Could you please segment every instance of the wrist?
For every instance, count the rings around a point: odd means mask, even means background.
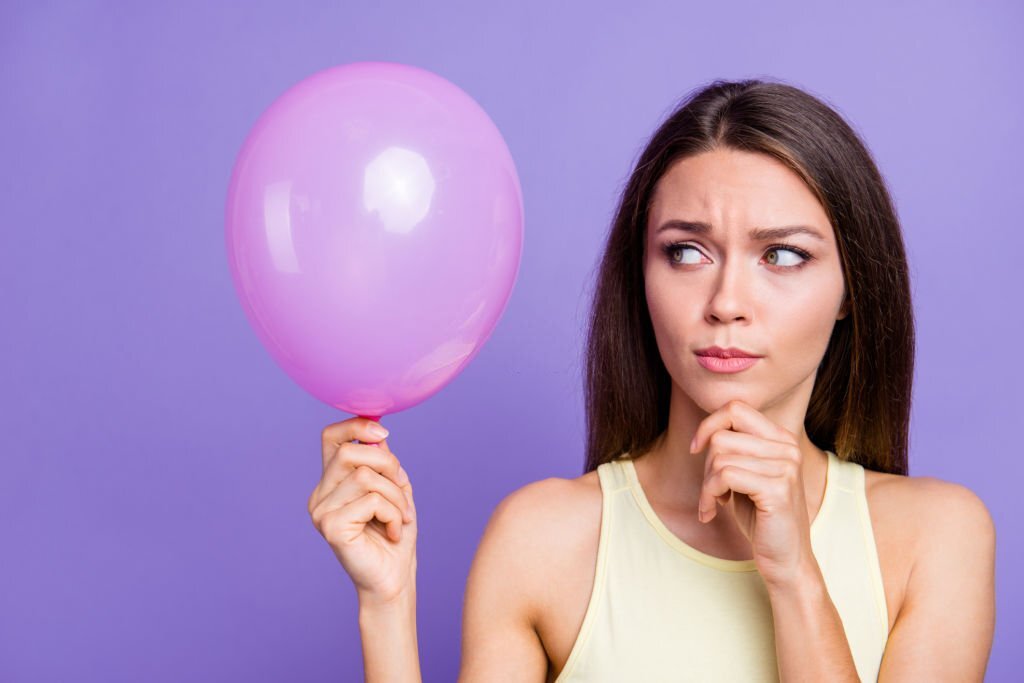
[[[383,681],[421,683],[422,679],[419,668],[419,662],[415,587],[410,585],[395,595],[384,599],[367,595],[360,595],[358,622],[362,644],[365,681],[375,683]]]
[[[790,573],[785,576],[766,581],[766,586],[770,596],[790,596],[794,594],[809,594],[826,590],[822,573],[816,560],[812,557],[806,560]]]
[[[369,594],[357,593],[358,604],[360,616],[372,614],[400,614],[411,610],[415,612],[416,600],[416,588],[413,582],[391,596],[384,596]]]

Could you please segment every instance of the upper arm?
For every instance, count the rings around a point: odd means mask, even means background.
[[[544,682],[547,676],[548,658],[535,628],[536,583],[539,577],[537,557],[537,532],[542,504],[558,480],[549,479],[529,484],[511,493],[497,506],[488,522],[470,568],[463,608],[461,665],[458,683],[499,682]]]
[[[971,490],[961,485],[928,477],[920,479],[921,492],[915,504],[922,506],[916,512],[922,528],[903,603],[888,640],[880,667],[878,681],[928,680],[933,681],[982,681],[989,657],[995,627],[995,528],[987,507]]]

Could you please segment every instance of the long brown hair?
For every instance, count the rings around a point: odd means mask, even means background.
[[[804,422],[809,438],[818,446],[872,470],[908,474],[908,435],[914,356],[914,325],[907,263],[901,231],[891,197],[868,149],[844,119],[823,101],[792,85],[755,79],[738,81],[717,80],[688,94],[651,137],[634,168],[621,197],[600,265],[590,314],[584,365],[587,427],[586,473],[628,451],[634,455],[647,451],[667,426],[672,382],[658,352],[645,295],[642,261],[646,236],[647,214],[657,181],[673,163],[685,157],[723,147],[766,154],[782,162],[801,177],[822,204],[835,233],[847,292],[848,315],[837,321],[818,371]]]

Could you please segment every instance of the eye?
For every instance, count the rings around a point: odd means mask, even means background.
[[[788,252],[801,258],[799,261],[787,263],[779,263],[779,257],[775,255],[775,258],[765,257],[770,265],[779,266],[789,268],[797,268],[805,264],[811,258],[808,253],[800,249],[790,246],[778,245],[774,245],[768,249],[766,253],[770,255],[782,252]]]
[[[765,251],[768,265],[786,270],[794,270],[801,267],[814,258],[810,253],[792,245],[776,244],[771,246]],[[683,242],[673,242],[663,246],[663,250],[669,263],[674,267],[698,264],[700,251],[693,245]],[[677,260],[674,256],[675,252],[680,251],[684,252],[688,250],[698,253],[698,261]],[[785,258],[780,262],[779,252],[788,252],[797,256],[800,260],[786,262]]]
[[[684,243],[680,243],[676,242],[665,245],[663,249],[668,258],[669,263],[673,265],[681,265],[694,263],[692,261],[688,262],[678,261],[673,258],[673,253],[679,250],[689,250],[700,254],[699,250],[692,246]]]

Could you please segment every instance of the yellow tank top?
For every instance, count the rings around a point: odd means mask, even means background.
[[[603,502],[595,580],[581,629],[556,683],[723,681],[779,681],[771,607],[766,588],[753,560],[731,560],[711,556],[684,543],[661,522],[647,500],[631,460],[620,458],[597,467]],[[864,468],[829,451],[824,500],[811,525],[812,549],[822,571],[828,592],[840,615],[861,681],[876,681],[889,630],[883,584],[865,495]]]

